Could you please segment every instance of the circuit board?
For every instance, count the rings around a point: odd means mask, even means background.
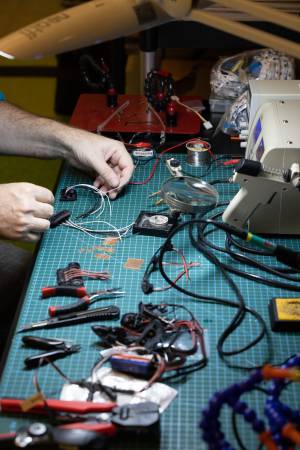
[[[153,254],[163,242],[163,238],[130,233],[115,245],[111,252],[105,250],[103,240],[64,226],[60,226],[45,233],[42,239],[16,327],[16,331],[27,324],[47,318],[47,311],[51,300],[41,300],[41,287],[55,284],[57,268],[65,267],[72,261],[80,263],[81,267],[88,270],[108,270],[111,275],[111,281],[87,280],[85,284],[90,292],[100,287],[121,287],[126,293],[123,297],[113,300],[102,300],[101,305],[114,304],[119,306],[122,314],[136,310],[139,302],[151,303],[169,302],[184,305],[192,311],[206,331],[209,359],[208,365],[203,369],[188,376],[172,386],[178,390],[178,395],[161,417],[161,439],[158,447],[162,450],[183,450],[206,449],[199,427],[202,411],[215,391],[226,387],[236,381],[248,377],[243,371],[229,369],[220,359],[216,350],[217,339],[235,314],[232,308],[208,302],[200,302],[171,289],[163,293],[143,294],[140,286],[144,269]],[[117,199],[111,203],[111,216],[108,209],[100,218],[119,228],[132,224],[142,210],[165,211],[164,205],[155,206],[153,198],[149,198],[170,175],[162,160],[151,181],[141,186],[129,185]],[[88,376],[99,355],[98,337],[91,331],[91,323],[72,326],[31,332],[37,336],[62,338],[81,345],[82,350],[58,362],[59,367],[73,379],[81,379]],[[218,269],[206,260],[204,256],[191,247],[185,233],[174,243],[183,250],[188,261],[197,262],[201,264],[190,272],[191,280],[182,279],[182,286],[201,294],[235,300],[234,293]],[[36,351],[24,348],[21,343],[22,334],[15,333],[12,339],[8,358],[2,375],[1,388],[1,397],[26,398],[34,394],[33,371],[24,370],[24,359]],[[268,311],[268,302],[272,297],[299,296],[295,293],[269,287],[237,276],[232,276],[244,294],[245,302],[263,316],[270,330]],[[91,179],[72,168],[65,167],[58,184],[54,210],[70,209],[73,217],[92,207],[93,198],[85,191],[78,190],[77,201],[66,204],[59,200],[60,189],[80,183],[92,183]],[[283,363],[289,355],[297,353],[300,347],[300,336],[296,333],[274,333],[270,331],[271,359],[272,363]],[[209,167],[192,168],[186,164],[184,155],[176,155],[182,162],[184,170],[208,181],[228,179],[232,174],[232,167],[216,162]],[[39,383],[46,397],[58,397],[63,381],[49,365],[39,369]],[[258,333],[258,326],[253,318],[247,317],[242,326],[235,332],[226,345],[226,351],[242,345]],[[234,358],[233,362],[255,367],[269,358],[267,340],[265,339],[251,350]],[[0,415],[0,432],[14,431],[29,420]],[[116,440],[110,447],[114,449],[150,449],[147,439],[139,438],[127,444],[123,437],[122,442]],[[248,449],[257,449],[257,438],[251,431],[248,425],[238,420],[240,434]],[[232,430],[231,411],[227,409],[221,417],[222,427],[233,446],[237,446]],[[237,190],[237,186],[219,183],[220,203],[228,201]],[[247,400],[254,409],[261,413],[264,397],[262,393],[257,392],[247,396]],[[149,174],[153,161],[135,170],[133,180],[138,181],[145,180]],[[285,392],[285,400],[293,407],[298,406],[299,392],[292,386]],[[129,258],[145,260],[140,270],[134,270],[123,267]],[[284,237],[280,242],[292,248],[299,248],[299,240]],[[224,235],[218,232],[210,236],[215,245],[224,245]],[[158,287],[166,283],[156,272],[150,280]],[[245,270],[244,264],[230,261],[228,257],[218,254],[224,261],[232,263],[237,268]],[[70,298],[59,298],[61,305],[63,299],[66,305]],[[262,261],[270,264],[270,258],[262,257]],[[118,321],[105,324],[117,325]],[[258,273],[257,269],[246,269]],[[264,275],[271,280],[272,275]],[[56,299],[51,299],[53,305]]]

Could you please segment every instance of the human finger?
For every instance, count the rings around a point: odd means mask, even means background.
[[[46,219],[34,217],[33,218],[29,227],[28,228],[28,233],[32,232],[35,233],[41,233],[47,231],[50,227],[50,221]]]
[[[98,171],[98,175],[103,181],[103,183],[112,188],[114,188],[118,186],[120,181],[119,177],[117,174],[109,164],[105,162],[105,163],[100,166]]]
[[[47,203],[37,202],[36,202],[34,211],[33,213],[34,217],[38,218],[49,219],[50,216],[54,213],[54,209],[52,205]]]
[[[23,239],[24,242],[35,242],[39,241],[41,237],[41,233],[37,233],[31,232],[32,233],[27,233],[27,234]]]
[[[51,204],[55,203],[54,202],[54,196],[52,192],[48,189],[44,187],[40,186],[34,185],[34,189],[33,187],[35,199],[40,202]]]

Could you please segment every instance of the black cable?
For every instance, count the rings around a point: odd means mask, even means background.
[[[204,246],[199,245],[199,250],[203,253],[205,257],[218,267],[234,292],[238,300],[238,303],[225,299],[216,297],[201,295],[187,290],[173,283],[166,273],[163,267],[163,259],[164,255],[171,243],[171,239],[181,230],[188,226],[190,227],[197,224],[213,223],[216,227],[219,223],[200,219],[196,219],[183,223],[174,229],[167,238],[158,255],[158,263],[160,272],[164,279],[173,287],[179,291],[198,300],[211,302],[237,308],[238,310],[229,324],[223,332],[218,340],[217,349],[220,357],[228,366],[242,369],[253,370],[253,368],[241,366],[229,363],[226,359],[227,356],[231,356],[239,354],[249,349],[258,343],[267,333],[267,327],[262,317],[255,311],[245,305],[243,297],[239,289],[227,272],[220,261],[215,256],[212,252],[208,251]],[[237,328],[242,322],[247,312],[253,315],[260,325],[260,331],[257,337],[252,340],[245,346],[231,351],[224,351],[223,348],[224,344],[227,339]],[[196,248],[198,247],[194,237],[192,243],[196,243]],[[190,238],[193,237],[190,232]]]
[[[230,182],[229,179],[215,179],[217,180],[213,180],[209,181],[210,186],[211,185],[220,184],[228,184]]]
[[[286,279],[291,281],[300,282],[300,277],[294,277],[286,276],[287,273],[300,274],[300,271],[296,269],[286,268],[280,268],[268,266],[256,260],[254,260],[255,262],[260,264],[263,271],[264,267],[265,268],[273,270],[274,274],[280,277],[286,278]],[[255,254],[261,256],[273,256],[270,252],[261,250],[253,249],[250,248],[240,243],[229,234],[227,234],[228,245],[230,246],[231,245],[235,246],[241,250],[248,253]],[[238,256],[239,256],[239,254],[234,252],[232,252]]]
[[[238,445],[241,450],[249,450],[244,445],[240,436],[237,425],[237,414],[233,409],[231,417],[233,433]]]
[[[232,251],[228,246],[225,240],[225,248],[216,245],[206,239],[205,236],[209,233],[215,232],[215,230],[212,230],[204,232],[206,227],[211,223],[208,222],[201,224],[201,235],[198,236],[203,242],[207,246],[213,249],[213,250],[228,254],[234,259],[257,268],[266,272],[268,272],[279,277],[296,282],[300,281],[299,279],[285,274],[286,271],[281,271],[277,269],[271,267],[256,260]],[[253,281],[268,285],[269,286],[288,290],[293,291],[300,292],[300,287],[292,284],[282,282],[277,280],[273,280],[265,278],[260,275],[238,269],[226,263],[222,262],[223,267],[229,272],[233,273],[233,274],[247,278]],[[268,253],[268,256],[272,256],[272,254]],[[228,232],[226,236],[229,236]]]
[[[232,410],[232,417],[231,415],[232,423],[233,433],[236,440],[241,450],[248,450],[243,443],[237,426],[237,415],[236,411]],[[265,394],[266,395],[268,395],[268,391],[265,389],[259,386],[258,386],[253,389],[253,390],[261,392]],[[260,443],[257,450],[259,450],[262,448],[263,444],[264,443]]]
[[[225,247],[227,252],[231,257],[239,262],[241,262],[251,266],[251,265],[262,270],[266,272],[288,280],[296,282],[300,282],[300,278],[298,277],[294,277],[287,274],[282,273],[281,271],[277,269],[267,265],[261,262],[248,257],[247,256],[240,253],[234,252],[231,250],[230,245],[230,234],[229,236],[227,232],[227,237],[225,243]],[[273,256],[269,252],[268,256]]]
[[[220,269],[223,275],[227,280],[232,289],[235,293],[238,292],[238,298],[242,297],[243,298],[239,289],[232,279],[227,273],[225,269],[224,271],[223,265],[216,256],[212,253],[207,251],[207,250],[204,246],[200,246],[198,242],[194,239],[192,234],[190,234],[191,241],[195,248],[202,252],[207,259],[208,259]],[[228,327],[224,332],[224,342],[221,338],[218,344],[221,353],[222,353],[222,346],[227,338],[240,324],[244,317],[242,317],[235,325],[232,330]],[[246,346],[244,348],[240,349],[238,353],[240,353],[249,349],[260,341],[262,337],[260,332],[256,340],[255,339]],[[252,314],[265,329],[265,323],[260,315],[254,310],[249,310],[250,314]],[[237,353],[227,352],[223,352],[223,356],[230,356]],[[243,299],[244,310],[246,311],[245,303]]]

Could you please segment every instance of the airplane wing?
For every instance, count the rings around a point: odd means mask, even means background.
[[[300,18],[295,15],[283,12],[257,1],[241,0],[215,0],[211,1],[201,0],[93,0],[50,16],[33,23],[0,39],[0,55],[10,58],[40,58],[49,54],[57,54],[92,45],[141,31],[175,20],[185,20],[198,22],[249,40],[262,46],[274,48],[300,59],[300,44],[271,34],[235,20],[230,20],[222,15],[213,13],[205,7],[212,4],[222,5],[230,11],[231,8],[253,15],[257,19],[272,22],[299,32],[300,28]]]

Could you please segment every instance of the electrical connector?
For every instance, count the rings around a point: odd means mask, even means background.
[[[213,126],[211,122],[209,121],[205,121],[204,120],[203,125],[206,130],[209,130],[213,128]]]

